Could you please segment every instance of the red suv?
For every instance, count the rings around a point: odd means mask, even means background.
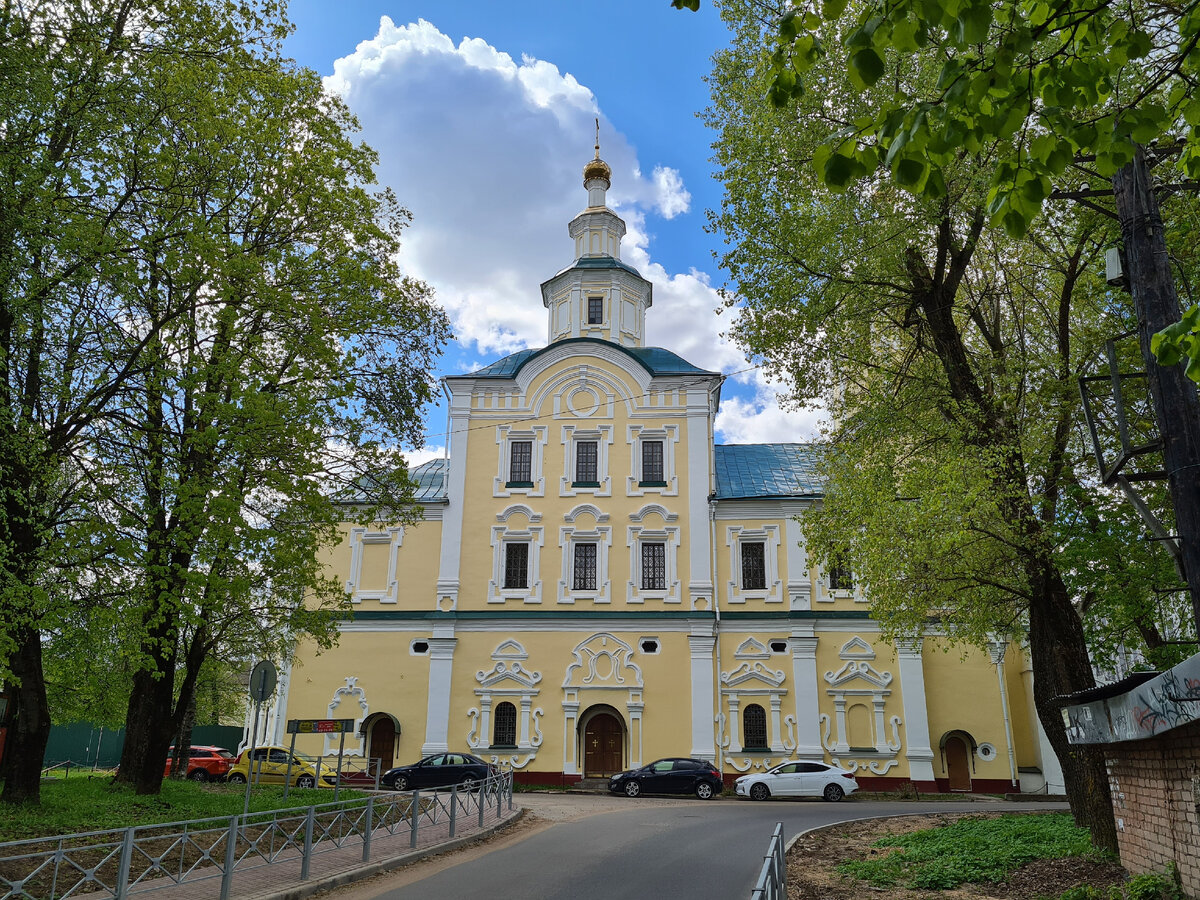
[[[224,781],[235,760],[235,755],[227,749],[213,746],[191,746],[189,752],[186,776],[191,781]],[[175,747],[170,747],[164,771],[164,778],[171,774],[171,764]]]

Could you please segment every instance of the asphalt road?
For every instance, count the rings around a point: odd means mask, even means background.
[[[488,844],[424,862],[337,892],[337,900],[590,900],[664,900],[704,898],[748,899],[776,823],[782,821],[786,840],[803,830],[841,821],[887,815],[945,812],[1045,810],[1066,805],[1045,803],[1022,804],[993,801],[939,803],[849,800],[838,803],[809,800],[753,802],[724,798],[710,801],[577,795],[524,794],[516,798],[534,818]]]

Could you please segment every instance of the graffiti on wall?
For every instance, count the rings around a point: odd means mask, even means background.
[[[1117,695],[1065,707],[1063,713],[1068,739],[1073,744],[1100,744],[1145,739],[1195,721],[1200,721],[1200,653],[1172,668]]]

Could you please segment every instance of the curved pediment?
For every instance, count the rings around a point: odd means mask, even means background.
[[[492,660],[512,659],[519,660],[523,660],[528,658],[528,654],[522,644],[512,638],[504,641],[495,649],[491,655]]]
[[[892,673],[878,671],[868,662],[864,660],[850,660],[840,669],[836,673],[831,671],[825,673],[824,679],[831,687],[845,688],[857,681],[872,690],[882,689],[888,687],[893,679]]]
[[[480,685],[485,688],[508,687],[526,690],[533,689],[542,679],[541,673],[528,671],[517,661],[511,662],[499,661],[489,670],[481,670],[476,673],[476,678]]]
[[[751,686],[762,686],[770,688],[779,688],[785,680],[785,673],[781,670],[772,670],[768,668],[761,662],[752,662],[748,661],[731,672],[721,674],[721,683],[729,688]]]
[[[568,666],[563,684],[564,688],[591,688],[606,687],[623,688],[643,685],[641,668],[632,662],[634,648],[610,633],[597,633],[578,645],[573,651],[574,661]]]
[[[871,645],[859,636],[855,635],[840,648],[838,656],[842,659],[876,659],[876,653]]]
[[[769,651],[766,645],[751,636],[736,647],[734,654],[736,659],[766,659],[770,657]]]

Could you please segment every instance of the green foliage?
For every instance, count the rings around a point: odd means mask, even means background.
[[[998,883],[1004,881],[1009,873],[1034,860],[1088,855],[1093,852],[1087,830],[1075,826],[1070,816],[1061,814],[1024,814],[987,818],[965,818],[951,824],[880,840],[874,846],[882,848],[898,848],[902,851],[842,864],[837,870],[878,887],[902,886],[920,890],[951,890],[965,883]]]
[[[1155,873],[1144,873],[1131,877],[1125,887],[1125,900],[1184,900],[1184,896],[1177,883],[1176,872],[1172,863],[1172,867],[1167,875]]]
[[[159,795],[137,795],[130,788],[114,785],[110,777],[72,777],[45,784],[40,806],[15,808],[0,803],[0,842],[46,836],[184,820],[239,815],[242,811],[245,789],[230,785],[205,785],[183,780],[166,780]],[[261,786],[252,790],[250,811],[303,807],[332,801],[333,792],[326,789],[290,789],[285,802],[282,786]],[[339,798],[352,799],[367,796],[361,792],[342,790]]]

